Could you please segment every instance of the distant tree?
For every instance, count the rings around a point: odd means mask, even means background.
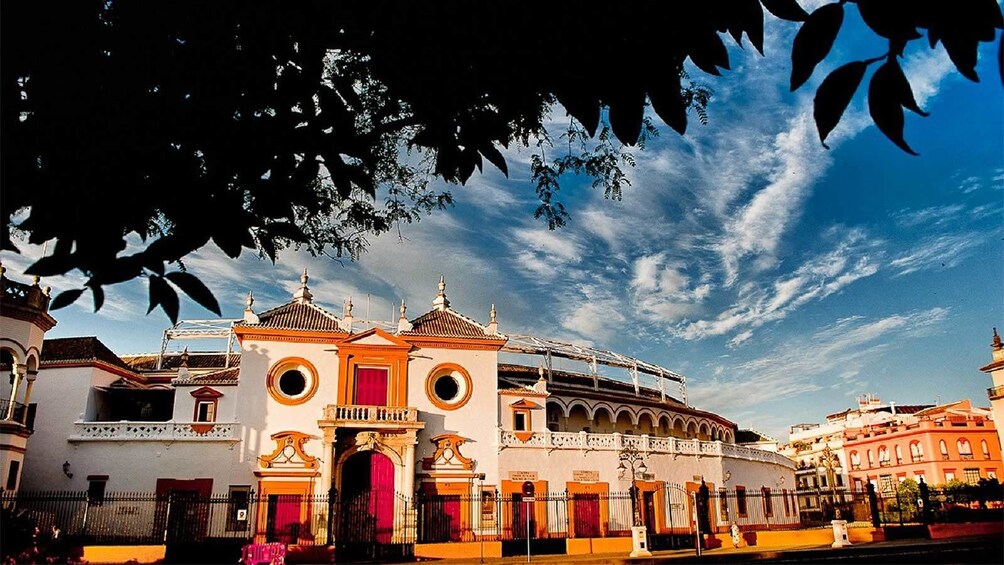
[[[452,194],[431,189],[433,178],[463,185],[486,162],[508,175],[508,166],[500,150],[511,145],[549,147],[545,119],[558,103],[570,116],[566,150],[532,157],[531,174],[540,205],[534,213],[554,230],[568,218],[557,194],[563,174],[586,174],[613,199],[627,182],[622,168],[634,164],[630,149],[657,131],[645,118],[646,107],[673,130],[684,135],[691,110],[703,121],[712,90],[685,77],[684,61],[713,76],[730,67],[724,33],[742,47],[744,37],[762,55],[764,12],[800,25],[792,45],[790,90],[801,88],[829,53],[841,27],[847,4],[854,4],[871,31],[887,40],[888,50],[869,59],[847,63],[826,76],[816,92],[814,114],[822,143],[835,127],[870,66],[876,66],[868,86],[869,111],[877,127],[902,150],[913,153],[903,138],[904,108],[924,116],[899,65],[908,45],[925,35],[930,48],[944,47],[959,73],[974,81],[979,43],[993,41],[1003,20],[995,0],[890,2],[881,0],[839,0],[808,13],[794,0],[704,0],[700,2],[540,3],[525,6],[507,2],[265,2],[157,0],[5,0],[0,6],[0,122],[3,205],[0,249],[17,250],[15,239],[51,243],[51,254],[31,265],[29,272],[47,277],[79,270],[88,278],[83,288],[64,291],[53,300],[53,309],[70,304],[89,289],[99,310],[107,286],[138,277],[149,278],[150,310],[160,306],[173,321],[178,317],[177,288],[217,315],[221,312],[211,290],[185,268],[184,257],[212,242],[234,259],[247,249],[272,259],[287,246],[356,258],[368,237],[452,204]],[[127,247],[130,234],[144,242],[137,248]]]

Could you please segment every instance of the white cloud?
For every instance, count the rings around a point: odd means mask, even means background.
[[[974,249],[982,243],[984,237],[974,232],[942,235],[926,238],[921,243],[890,261],[889,265],[896,271],[895,276],[900,276],[924,270],[955,267],[965,259],[970,256]]]

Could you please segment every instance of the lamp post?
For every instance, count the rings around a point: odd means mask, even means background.
[[[630,472],[630,477],[631,485],[629,489],[631,497],[631,503],[634,526],[641,526],[642,522],[640,513],[637,502],[638,494],[638,489],[636,483],[636,474],[640,472],[643,476],[648,470],[644,460],[644,455],[633,448],[624,448],[619,455],[619,463],[618,470],[621,477]]]
[[[619,473],[622,477],[629,472],[631,483],[630,491],[633,520],[632,533],[632,548],[631,557],[648,557],[652,554],[647,548],[647,539],[646,526],[643,525],[638,505],[637,473],[646,473],[648,469],[644,461],[644,454],[640,453],[634,447],[625,447],[619,454]]]
[[[823,462],[826,472],[826,476],[830,492],[830,506],[838,512],[836,505],[835,480],[834,467],[834,461],[839,467],[839,458],[831,449],[828,445],[822,451]],[[834,516],[839,519],[839,514]]]
[[[476,476],[479,481],[478,502],[477,510],[479,518],[478,522],[479,526],[480,554],[480,563],[484,563],[484,537],[485,537],[483,521],[484,515],[484,511],[483,507],[484,503],[484,481],[486,477],[486,473],[478,473]]]

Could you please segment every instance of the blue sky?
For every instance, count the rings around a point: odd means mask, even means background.
[[[981,44],[978,85],[957,74],[941,48],[912,47],[903,67],[928,118],[907,113],[906,139],[921,156],[905,155],[869,123],[863,85],[824,150],[811,119],[812,93],[829,71],[848,61],[884,53],[884,46],[863,36],[852,7],[835,50],[796,94],[787,92],[790,42],[796,26],[767,18],[765,57],[731,44],[732,70],[713,78],[693,68],[690,76],[714,88],[707,127],[693,119],[684,138],[666,128],[637,158],[623,201],[614,202],[573,178],[564,181],[564,201],[572,216],[568,226],[555,232],[531,217],[536,203],[529,177],[529,150],[510,150],[510,179],[491,169],[454,190],[457,206],[375,239],[358,263],[284,252],[276,265],[247,255],[234,262],[210,246],[185,263],[214,289],[226,318],[240,317],[248,290],[254,290],[257,312],[287,302],[306,266],[315,300],[340,315],[345,298],[352,296],[356,318],[396,319],[395,305],[404,298],[413,317],[429,310],[440,274],[445,275],[452,307],[485,323],[494,302],[502,331],[587,344],[641,358],[687,375],[691,403],[784,440],[792,423],[822,421],[825,415],[852,406],[857,395],[869,392],[902,405],[969,398],[984,406],[989,378],[977,369],[990,361],[991,328],[1004,326],[1004,94],[993,55],[997,45]],[[49,337],[95,335],[118,353],[157,351],[168,320],[159,310],[147,316],[145,281],[135,281],[110,289],[105,307],[95,315],[86,301],[54,313],[59,322]],[[41,250],[28,246],[24,257],[5,253],[1,259],[14,279]],[[214,316],[190,301],[182,301],[182,319],[206,319]],[[80,285],[81,278],[68,275],[43,281],[57,292]],[[554,110],[553,127],[565,124],[564,111]]]

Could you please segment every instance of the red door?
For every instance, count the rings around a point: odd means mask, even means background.
[[[576,538],[591,538],[600,537],[599,518],[600,511],[599,498],[598,494],[587,494],[583,493],[573,495],[574,529],[574,534]]]
[[[360,405],[387,406],[388,377],[388,373],[387,369],[381,368],[357,368],[355,380],[355,404]]]
[[[393,462],[385,455],[375,452],[363,452],[352,456],[345,464],[342,471],[342,490],[344,497],[342,516],[342,540],[348,542],[368,542],[389,543],[392,539],[394,524],[394,507],[395,491]]]

